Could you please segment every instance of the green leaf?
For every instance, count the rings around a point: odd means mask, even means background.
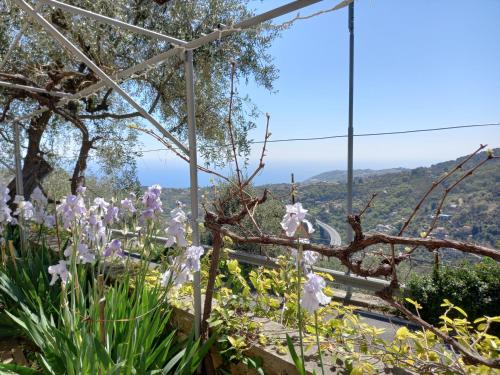
[[[186,348],[184,348],[171,359],[163,369],[162,372],[164,374],[169,374],[172,369],[174,368],[184,355],[186,351]]]
[[[414,306],[416,310],[422,309],[422,306],[417,302],[410,298],[405,298],[406,301]]]
[[[302,361],[297,354],[295,348],[291,339],[289,335],[287,334],[286,336],[288,348],[293,361],[299,373],[299,375],[306,375],[306,372],[305,367]]]
[[[465,317],[467,317],[467,313],[461,308],[457,306],[453,306],[454,309],[459,312]]]
[[[97,355],[101,363],[104,367],[106,369],[112,367],[113,362],[110,356],[96,337],[94,337],[94,346],[96,350]]]
[[[225,322],[224,321],[220,319],[218,320],[212,321],[209,323],[209,327],[215,327],[220,325]]]
[[[14,374],[21,375],[27,375],[40,374],[42,373],[34,369],[15,364],[0,364],[0,373],[6,375],[16,375]]]

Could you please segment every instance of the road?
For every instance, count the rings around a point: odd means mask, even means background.
[[[339,234],[334,228],[327,224],[321,221],[316,219],[316,223],[328,233],[330,237],[330,245],[335,246],[340,246],[341,244],[341,238]]]

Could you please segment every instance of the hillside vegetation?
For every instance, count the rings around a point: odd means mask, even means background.
[[[303,182],[303,184],[323,182],[329,182],[344,183],[347,179],[347,170],[331,170],[333,171],[324,172],[309,178]],[[402,172],[408,170],[405,168],[391,168],[389,169],[374,170],[372,169],[357,169],[353,171],[354,178],[364,178],[373,176],[386,175],[386,174]]]
[[[491,246],[498,247],[499,239],[498,217],[500,217],[499,199],[500,163],[496,160],[491,160],[471,176],[467,178],[449,194],[434,232],[434,236],[443,238],[447,237],[459,240],[466,240]],[[373,193],[378,193],[371,209],[363,216],[363,229],[367,230],[396,234],[421,197],[436,179],[454,167],[463,157],[456,160],[439,163],[428,167],[423,167],[399,172],[354,179],[354,208],[355,212],[361,209],[368,201]],[[298,189],[299,200],[309,209],[312,215],[336,228],[345,242],[347,223],[345,222],[347,193],[345,184],[320,182],[313,184],[299,184]],[[418,225],[410,226],[407,234],[417,236],[429,226],[444,189],[437,189],[419,212],[415,221]],[[290,187],[284,184],[267,186],[278,196],[286,194]],[[485,158],[485,152],[479,154],[465,165],[464,172],[475,162]],[[445,255],[453,264],[457,259],[458,254],[449,252]],[[444,186],[449,186],[456,179],[452,179]],[[494,149],[495,154],[499,155],[500,149]],[[430,254],[422,254],[426,259]]]
[[[436,179],[451,169],[465,156],[456,160],[448,161],[425,167],[397,171],[396,169],[385,170],[391,172],[355,178],[354,187],[354,210],[358,210],[366,204],[373,193],[378,193],[372,208],[363,216],[363,227],[365,231],[375,231],[395,234],[416,205],[418,201]],[[498,218],[500,214],[498,202],[500,195],[500,163],[496,160],[491,160],[478,170],[474,175],[467,178],[454,190],[449,195],[446,201],[433,236],[444,237],[475,242],[498,247],[499,237]],[[342,240],[346,241],[346,205],[347,193],[345,184],[336,182],[313,182],[309,179],[297,185],[298,199],[309,211],[313,217],[331,225],[340,233]],[[437,189],[420,211],[415,221],[418,225],[410,226],[407,235],[418,236],[430,223],[444,189]],[[167,208],[173,208],[177,199],[189,204],[189,189],[164,189],[164,203]],[[274,184],[258,187],[258,189],[269,188],[273,197],[287,204],[290,200],[290,184]],[[465,165],[464,171],[474,163],[486,157],[484,152],[479,154]],[[453,263],[463,256],[450,252],[445,255]],[[213,189],[203,188],[200,193],[205,196],[211,195]],[[420,255],[430,261],[430,254],[424,253]],[[318,231],[325,241],[327,234]],[[500,154],[500,149],[494,149],[495,155]],[[445,186],[449,186],[455,179],[451,179]]]

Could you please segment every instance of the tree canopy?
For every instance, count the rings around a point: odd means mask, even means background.
[[[56,167],[64,166],[71,171],[72,191],[84,176],[90,159],[96,159],[105,174],[116,176],[116,184],[129,189],[135,181],[135,158],[138,144],[136,131],[128,126],[132,123],[145,123],[140,114],[132,110],[116,92],[106,88],[78,100],[72,100],[59,107],[61,96],[2,87],[0,91],[0,157],[4,162],[12,165],[12,134],[9,120],[44,106],[50,109],[40,115],[21,122],[23,151],[25,155],[23,173],[26,196]],[[195,83],[198,143],[203,159],[211,163],[222,163],[230,157],[229,152],[220,152],[227,148],[226,118],[228,113],[231,62],[237,63],[237,80],[253,80],[271,91],[277,73],[267,49],[278,32],[264,24],[259,28],[233,34],[194,50]],[[0,80],[68,94],[73,94],[99,81],[99,77],[83,63],[66,51],[12,3],[8,9],[4,2],[0,7],[0,55],[3,66],[0,70]],[[94,1],[74,0],[66,3],[186,41],[191,41],[224,25],[231,25],[254,14],[247,0],[167,1],[137,0]],[[40,13],[110,76],[173,47],[166,41],[138,34],[45,5],[40,8]],[[162,123],[166,129],[182,141],[187,140],[187,118],[185,108],[185,83],[182,56],[176,55],[162,65],[151,67],[127,79],[120,85]],[[233,123],[240,152],[248,151],[247,133],[254,126],[252,119],[256,111],[250,100],[236,93],[233,99]],[[10,44],[26,22],[27,26],[18,46],[4,63],[5,55]],[[10,191],[15,191],[15,184],[13,180]]]

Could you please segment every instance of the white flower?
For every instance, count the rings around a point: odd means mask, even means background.
[[[171,218],[169,222],[168,227],[165,231],[167,235],[166,247],[171,247],[174,243],[181,247],[185,247],[189,244],[185,238],[185,223],[187,219],[186,215],[182,209],[182,205],[178,203],[178,207],[174,209],[170,212]]]
[[[48,200],[45,196],[40,188],[36,187],[30,196],[30,199],[33,205],[33,215],[31,220],[37,224],[43,225],[49,228],[53,227],[55,223],[55,216],[47,214],[46,209],[48,204]]]
[[[79,195],[84,196],[87,188],[84,186],[81,185],[77,187],[76,191],[77,195]]]
[[[166,272],[162,274],[160,281],[162,286],[167,286],[171,280],[175,287],[184,284],[185,282],[193,280],[193,273],[200,271],[200,258],[203,254],[204,250],[202,246],[189,246],[183,255],[176,257],[173,261],[171,266]]]
[[[60,278],[62,283],[62,284],[66,284],[67,281],[70,275],[69,274],[67,267],[66,261],[62,260],[60,260],[58,264],[54,265],[48,267],[48,272],[53,276],[49,285],[54,285],[56,281]]]
[[[326,286],[325,280],[320,276],[310,272],[307,276],[308,280],[304,284],[303,296],[300,302],[301,306],[309,312],[312,313],[318,308],[320,304],[328,304],[331,299],[323,293],[322,289]]]
[[[312,251],[306,250],[308,251],[303,251],[302,256],[302,264],[304,272],[307,273],[309,272],[308,267],[312,266],[316,263],[319,258],[319,253]],[[296,259],[298,253],[296,249],[290,247],[289,249],[293,257]]]
[[[77,246],[77,258],[76,262],[79,263],[83,264],[92,263],[95,259],[95,255],[91,253],[87,245],[80,242]],[[72,249],[69,245],[64,252],[64,256],[71,257],[72,255]]]
[[[178,286],[182,285],[188,281],[192,280],[192,275],[189,271],[188,267],[184,264],[180,264],[178,269],[171,268],[164,272],[161,277],[161,285],[164,287],[168,286],[169,282],[172,282],[174,286]]]
[[[19,216],[26,220],[30,220],[37,224],[42,224],[49,228],[53,226],[55,222],[54,216],[46,214],[46,207],[48,203],[47,198],[43,194],[40,188],[36,187],[30,197],[31,201],[24,201],[23,196],[17,196],[13,202],[17,204],[17,208],[14,214]]]
[[[107,225],[109,225],[113,224],[114,221],[118,219],[119,209],[116,207],[112,206],[108,206],[106,210],[106,213],[103,218],[103,222]]]
[[[9,189],[5,186],[0,186],[0,232],[2,232],[4,226],[12,221],[11,212],[11,210],[7,204],[10,198],[9,193]]]
[[[15,212],[14,211],[14,215],[22,216],[25,220],[29,220],[33,218],[34,214],[34,208],[31,202],[22,200],[22,196],[19,200],[17,195],[16,198],[14,202],[17,203],[17,208]]]
[[[107,212],[106,211],[109,205],[109,203],[104,200],[104,199],[100,197],[96,197],[94,200],[94,207],[100,209],[102,213],[103,212]]]
[[[164,272],[161,276],[160,282],[163,287],[167,287],[170,282],[172,282],[174,286],[179,286],[183,284],[188,281],[192,280],[192,274],[188,266],[183,260],[183,256],[178,256],[173,260],[172,264],[169,269]]]
[[[85,244],[80,243],[78,246],[78,258],[79,262],[85,264],[94,262],[95,258],[95,254],[91,253],[87,245]]]
[[[299,227],[301,223],[305,221],[307,223],[309,228],[307,228],[308,232],[311,233],[312,225],[306,220],[305,220],[305,216],[308,211],[303,208],[301,203],[298,202],[292,205],[286,205],[286,212],[281,222],[282,227],[285,231],[287,236],[290,237],[294,236],[295,232]]]
[[[108,257],[114,255],[121,256],[119,257],[124,257],[125,255],[121,247],[121,241],[117,239],[115,239],[108,243],[103,253],[103,257]]]
[[[172,278],[172,273],[170,269],[168,270],[166,270],[160,277],[160,284],[163,288],[164,287],[168,286],[169,283],[171,278]]]
[[[62,200],[61,204],[57,206],[56,210],[62,217],[62,221],[65,229],[69,229],[73,222],[81,219],[86,214],[86,210],[84,202],[82,196],[69,195]]]
[[[205,249],[201,246],[191,246],[186,249],[186,264],[192,272],[196,272],[200,271],[200,258],[203,254]]]
[[[129,214],[133,214],[136,210],[131,199],[126,198],[122,200],[121,201],[121,212],[123,216],[128,216]]]
[[[87,223],[84,228],[84,232],[89,243],[96,245],[103,245],[106,241],[106,228],[102,222],[96,214],[92,213],[89,217]]]
[[[314,251],[304,251],[303,254],[303,260],[305,264],[310,266],[315,264],[319,258],[319,253],[318,253]]]
[[[30,199],[33,204],[38,205],[42,207],[46,207],[48,204],[48,200],[39,187],[36,187],[30,196]]]

